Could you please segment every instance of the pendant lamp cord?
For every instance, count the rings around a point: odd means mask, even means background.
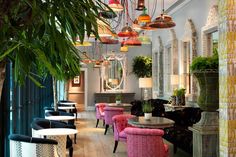
[[[164,0],[162,2],[162,12],[164,15]]]

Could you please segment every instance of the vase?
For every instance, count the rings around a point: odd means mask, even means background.
[[[116,100],[116,104],[121,104],[121,100]]]
[[[146,120],[150,120],[152,116],[152,113],[144,113],[144,119]]]
[[[199,94],[197,102],[199,106],[202,110],[211,112],[212,111],[216,111],[219,107],[219,80],[218,71],[203,71],[199,72],[194,72],[193,75],[197,78],[200,89],[200,94]]]
[[[171,105],[174,106],[176,105],[176,96],[171,96]]]

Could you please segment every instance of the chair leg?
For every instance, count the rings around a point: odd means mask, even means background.
[[[105,120],[103,120],[103,126],[105,126]]]
[[[96,128],[97,128],[99,121],[99,119],[97,119]]]
[[[69,157],[73,157],[73,147],[70,147],[69,150]]]
[[[113,153],[115,153],[118,145],[118,141],[115,141],[114,150],[113,148]]]
[[[77,112],[75,113],[76,119],[77,122]]]
[[[107,125],[106,123],[104,135],[106,135],[107,131],[109,127],[108,123]]]
[[[76,144],[76,140],[77,134],[74,134],[74,144]]]
[[[175,155],[177,151],[177,147],[175,143],[173,145],[174,149],[174,153]]]

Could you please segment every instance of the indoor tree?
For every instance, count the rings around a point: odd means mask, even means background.
[[[28,77],[39,86],[41,86],[39,78],[44,77],[49,74],[58,80],[66,80],[72,78],[80,73],[80,58],[76,49],[73,45],[73,43],[78,36],[81,42],[83,41],[85,36],[90,36],[91,32],[98,38],[98,28],[96,20],[100,18],[98,13],[107,9],[107,5],[99,0],[0,0],[0,79],[0,95],[2,94],[2,90],[5,77],[5,68],[8,59],[13,63],[14,75],[15,81],[21,84],[23,83],[26,77]]]

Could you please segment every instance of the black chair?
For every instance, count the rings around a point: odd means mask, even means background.
[[[58,106],[68,106],[66,105],[61,104],[63,103],[67,103],[65,102],[74,103],[72,101],[66,100],[62,100],[58,101]],[[78,112],[75,105],[73,105],[71,106],[75,108],[71,110],[70,109],[70,113],[74,113],[76,117],[76,121],[77,119],[77,112]]]
[[[51,128],[71,128],[70,126],[65,123],[56,121],[51,121],[46,119],[40,118],[34,118],[33,122],[31,123],[32,133],[34,136],[34,131],[37,130]],[[67,138],[66,148],[69,149],[69,156],[72,157],[73,155],[73,148],[72,141],[68,135]]]
[[[56,146],[58,143],[57,141],[49,139],[40,138],[36,138],[28,136],[17,134],[12,134],[8,136],[8,137],[10,141],[10,149],[11,157],[39,157],[37,156],[44,157],[56,157],[58,156]]]
[[[45,113],[45,117],[52,116],[73,116],[74,118],[74,114],[73,113],[69,113],[61,111],[50,111]],[[68,123],[65,124],[68,124],[69,128],[76,129],[76,126],[74,124],[74,120],[69,120]],[[76,145],[76,136],[77,136],[75,133],[74,138],[74,142]]]

